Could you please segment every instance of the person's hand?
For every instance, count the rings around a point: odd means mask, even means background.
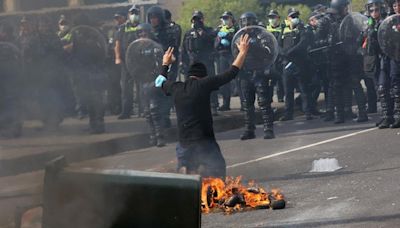
[[[119,58],[117,58],[116,60],[115,58],[115,63],[116,65],[120,65],[122,62],[123,61]]]
[[[236,44],[238,49],[240,53],[247,54],[248,51],[250,46],[250,38],[248,34],[247,34],[240,36],[240,40],[238,44]]]
[[[170,65],[176,60],[173,54],[174,50],[174,48],[173,47],[169,47],[165,53],[163,57],[163,61],[162,65],[168,66]]]

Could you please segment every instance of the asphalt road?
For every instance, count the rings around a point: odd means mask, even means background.
[[[318,119],[307,121],[300,117],[292,121],[282,123],[276,122],[276,139],[270,140],[262,140],[262,131],[260,125],[257,131],[258,139],[243,141],[238,139],[243,129],[235,130],[217,134],[217,138],[227,162],[228,168],[228,175],[235,176],[242,175],[245,180],[254,180],[268,189],[276,187],[281,189],[287,200],[287,208],[283,210],[257,210],[226,215],[219,213],[206,214],[202,216],[202,227],[348,227],[399,227],[400,221],[400,153],[400,129],[379,130],[374,127],[375,117],[366,123],[360,123],[348,122],[342,125],[335,125],[331,123],[325,123]],[[173,172],[175,168],[175,143],[163,148],[152,148],[127,152],[114,156],[77,163],[71,166],[88,167],[130,169],[167,172]],[[335,158],[343,168],[333,172],[319,173],[311,173],[312,162],[321,158]],[[26,185],[40,181],[41,176],[36,173],[34,178],[25,177]],[[3,202],[0,206],[1,211],[7,210],[4,206],[12,206]]]
[[[366,123],[360,123],[348,122],[342,125],[335,125],[331,123],[325,123],[318,119],[310,121],[306,121],[301,116],[293,121],[275,124],[277,139],[269,140],[262,139],[262,131],[260,125],[257,131],[258,139],[241,142],[238,138],[243,129],[235,130],[216,135],[228,165],[228,175],[235,176],[241,175],[247,180],[255,180],[268,189],[275,187],[280,188],[287,198],[288,203],[286,209],[277,211],[267,210],[258,210],[225,215],[221,213],[207,214],[202,216],[202,227],[209,227],[367,227],[400,227],[400,200],[398,196],[400,192],[400,130],[379,130],[374,127],[375,117]],[[118,156],[81,163],[78,166],[103,166],[109,168],[131,168],[152,171],[173,172],[175,167],[174,150],[174,144],[160,149],[148,149],[131,152]],[[333,172],[319,173],[310,173],[313,161],[322,158],[333,158],[337,159],[342,169]]]

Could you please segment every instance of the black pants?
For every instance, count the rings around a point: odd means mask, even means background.
[[[160,88],[156,88],[153,83],[144,83],[142,87],[143,96],[142,97],[143,102],[144,114],[150,128],[151,136],[156,137],[163,137],[163,122],[162,113],[163,109],[162,103],[166,101],[166,97]]]
[[[216,177],[225,178],[226,174],[226,165],[225,160],[221,152],[220,148],[214,138],[209,140],[204,140],[188,143],[183,144],[178,142],[176,149],[176,154],[178,163],[177,168],[178,172],[181,167],[186,167],[189,173],[197,173],[204,177]]]
[[[133,95],[134,87],[134,80],[133,78],[128,72],[125,64],[121,64],[121,92],[122,107],[121,114],[124,115],[130,116],[132,113],[133,109],[133,105],[134,93]]]
[[[84,89],[79,95],[82,102],[87,105],[89,117],[89,125],[91,130],[100,132],[104,130],[104,120],[105,108],[104,101],[106,86],[107,77],[104,72],[96,66],[89,66],[85,67],[78,67],[76,74],[79,75],[79,79],[77,81],[79,87]]]
[[[216,60],[216,67],[217,65],[216,72],[218,74],[220,74],[228,70],[231,65],[232,61],[232,57],[230,53],[228,52],[222,52],[224,53],[219,53],[219,54]],[[220,87],[219,92],[222,96],[223,100],[223,102],[222,106],[230,108],[231,92],[231,87],[232,87],[231,83],[228,83]]]
[[[119,114],[121,111],[122,102],[121,97],[122,92],[121,87],[121,74],[122,76],[121,69],[121,65],[116,65],[112,63],[112,64],[109,65],[108,77],[107,96],[107,102],[108,108],[111,112],[113,114]]]
[[[328,98],[328,102],[327,113],[332,114],[336,111],[337,116],[341,118],[345,118],[344,117],[345,97],[347,92],[352,90],[352,82],[346,70],[346,65],[348,64],[343,56],[338,54],[331,57],[332,61],[329,61],[328,67],[329,83]]]
[[[244,109],[245,113],[245,127],[247,131],[255,131],[255,108],[254,104],[257,94],[257,101],[259,106],[261,110],[264,126],[264,130],[273,129],[273,112],[271,107],[273,92],[273,85],[272,80],[267,79],[263,72],[247,72],[245,71],[241,73],[241,78],[240,82],[242,94],[242,105]]]
[[[311,108],[312,103],[311,90],[310,86],[311,82],[310,75],[307,75],[306,71],[298,71],[294,72],[294,71],[288,69],[284,69],[283,74],[283,83],[285,91],[285,115],[289,116],[293,116],[294,110],[294,90],[297,84],[300,90],[302,101],[302,109],[306,114],[310,114],[312,107]]]

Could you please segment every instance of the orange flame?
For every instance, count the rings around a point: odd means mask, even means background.
[[[225,183],[222,179],[210,177],[208,178],[203,178],[202,183],[202,192],[201,196],[202,204],[202,213],[209,213],[213,209],[221,209],[228,213],[241,210],[248,208],[267,208],[271,207],[271,201],[285,200],[279,189],[272,189],[271,192],[267,192],[264,188],[258,186],[254,181],[250,181],[247,185],[242,185],[242,176],[234,178],[230,177],[226,178]]]

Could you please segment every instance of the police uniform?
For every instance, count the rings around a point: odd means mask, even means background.
[[[309,64],[308,56],[306,53],[312,41],[312,33],[309,29],[305,28],[303,24],[299,23],[296,27],[292,28],[288,25],[286,25],[281,35],[281,39],[283,50],[283,83],[285,90],[285,113],[281,120],[288,120],[293,119],[294,105],[294,89],[297,83],[301,92],[302,104],[302,108],[305,113],[307,119],[312,119],[312,101],[310,83],[311,85],[311,70]],[[289,25],[289,22],[285,23]]]
[[[202,24],[197,27],[193,28],[186,32],[183,39],[182,56],[182,61],[185,72],[193,63],[200,62],[206,65],[208,71],[208,75],[211,76],[215,75],[214,62],[214,42],[216,35],[213,29]],[[213,115],[216,115],[218,106],[218,100],[217,93],[213,92],[211,95],[211,103]],[[203,13],[197,11],[193,14],[193,18],[198,17],[203,17]]]
[[[215,40],[215,50],[217,51],[216,62],[216,73],[219,74],[226,71],[229,68],[233,58],[231,51],[231,44],[232,40],[238,29],[234,25],[230,27],[226,25],[222,25],[216,28],[217,36]],[[225,111],[230,110],[231,91],[231,87],[230,83],[229,83],[221,87],[219,91],[222,96],[223,100],[223,104],[220,108],[221,111]],[[231,17],[233,21],[233,15],[230,13]],[[228,16],[228,12],[223,14]]]
[[[272,107],[271,107],[273,91],[273,87],[272,78],[265,74],[265,66],[255,66],[256,60],[254,59],[260,56],[251,56],[251,49],[255,50],[264,48],[256,45],[260,45],[263,43],[256,32],[252,31],[247,32],[251,39],[255,40],[254,45],[250,50],[245,62],[243,68],[239,74],[240,80],[240,84],[243,98],[242,105],[244,109],[245,131],[241,136],[241,140],[246,140],[255,138],[255,108],[254,104],[257,94],[257,101],[261,111],[264,128],[264,139],[271,139],[275,137],[273,127],[273,120],[274,120]],[[257,18],[255,14],[251,12],[247,12],[242,15],[240,19],[240,24],[241,28],[252,25],[257,25]]]
[[[159,21],[159,25],[153,27],[153,32],[155,37],[162,46],[165,52],[169,47],[174,47],[174,56],[179,56],[179,49],[181,37],[180,36],[180,26],[175,24],[169,24],[165,19],[165,13],[162,8],[157,6],[153,6],[147,11],[148,19],[149,24],[150,22],[150,16],[157,17]],[[170,111],[173,105],[173,102],[171,98],[166,96],[159,96],[160,101],[159,104],[161,105],[160,110],[160,114],[163,127],[167,128],[171,127],[170,115]],[[171,69],[170,76],[171,74],[170,80],[175,81],[177,77],[178,71],[178,66],[179,62],[177,61],[172,64]]]
[[[134,80],[133,76],[129,74],[126,68],[125,59],[125,54],[129,44],[137,39],[137,25],[135,25],[130,22],[127,22],[121,26],[118,32],[117,39],[120,42],[121,46],[120,52],[122,61],[121,68],[121,80],[122,102],[122,108],[121,112],[120,119],[129,118],[132,113],[133,109],[134,97],[133,90],[134,92]]]

